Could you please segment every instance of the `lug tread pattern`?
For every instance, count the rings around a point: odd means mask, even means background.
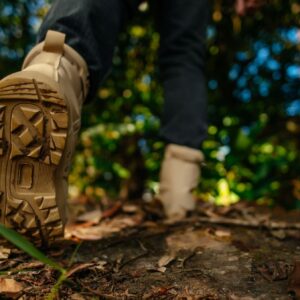
[[[3,156],[5,152],[5,143],[4,130],[5,116],[5,112],[6,106],[4,105],[0,105],[0,156]]]
[[[7,160],[13,163],[24,157],[28,157],[34,161],[31,165],[40,164],[46,164],[52,166],[58,166],[63,155],[67,138],[68,120],[67,108],[65,102],[59,95],[58,91],[51,88],[45,83],[34,80],[18,78],[8,79],[0,82],[0,157],[5,155],[6,149],[10,149]],[[27,236],[37,245],[48,244],[61,239],[63,235],[64,229],[57,204],[55,190],[50,194],[35,193],[33,189],[32,199],[17,199],[23,197],[17,196],[13,196],[6,192],[0,193],[2,203],[5,202],[5,210],[1,209],[1,222]],[[10,118],[10,138],[7,142],[4,139],[5,131],[5,114],[8,107],[13,105]],[[25,178],[24,181],[31,184],[34,180]],[[9,192],[10,188],[11,181],[6,188]]]
[[[67,137],[67,131],[68,123],[67,112],[66,110],[56,111],[54,110],[50,112],[51,118],[51,127],[52,131],[50,135],[50,162],[53,164],[58,165],[62,157]]]
[[[11,119],[11,134],[12,148],[10,156],[10,160],[14,158],[21,155],[26,155],[30,157],[37,158],[39,154],[38,150],[41,150],[43,137],[39,130],[35,126],[32,122],[33,119],[37,119],[42,120],[42,126],[45,121],[42,111],[40,108],[27,105],[19,105],[14,108]]]

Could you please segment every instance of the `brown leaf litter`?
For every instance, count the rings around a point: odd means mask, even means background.
[[[91,299],[241,299],[252,299],[296,299],[300,297],[300,238],[296,233],[300,214],[282,212],[240,203],[232,207],[217,207],[204,203],[199,206],[197,214],[181,222],[169,224],[159,220],[154,222],[139,206],[133,203],[117,203],[104,209],[98,207],[74,219],[67,229],[67,237],[76,241],[81,240],[80,248],[74,252],[77,247],[75,242],[66,242],[52,249],[44,250],[46,254],[68,269],[67,279],[59,289],[58,299],[74,300]],[[0,248],[0,268],[1,274],[0,296],[24,299],[44,299],[57,281],[59,274],[50,268],[13,249]]]

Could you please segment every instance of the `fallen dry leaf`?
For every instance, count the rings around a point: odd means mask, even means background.
[[[9,256],[11,252],[11,249],[9,248],[3,247],[5,246],[0,246],[0,260],[3,259],[7,259]]]
[[[77,221],[82,222],[89,222],[93,224],[98,224],[100,221],[102,217],[102,211],[98,209],[93,211],[87,212],[81,215],[77,218]]]
[[[65,237],[68,238],[75,237],[81,240],[98,240],[110,236],[114,233],[120,232],[122,230],[128,227],[132,227],[141,223],[141,219],[132,217],[117,217],[111,220],[103,220],[100,224],[96,226],[92,226],[70,225],[66,227]]]
[[[114,216],[115,215],[121,210],[122,206],[122,202],[119,201],[117,202],[110,208],[104,211],[102,215],[103,218],[109,218]]]
[[[157,271],[161,272],[162,273],[163,273],[168,269],[165,267],[161,267],[157,268]]]
[[[231,236],[231,232],[230,230],[218,229],[214,231],[214,235],[221,238],[227,238]]]
[[[292,229],[290,230],[285,230],[286,237],[290,238],[297,239],[299,240],[300,238],[300,230],[296,229]]]
[[[165,267],[175,259],[176,257],[174,253],[170,253],[172,254],[168,254],[161,257],[158,262],[158,266],[159,268],[164,267]]]
[[[123,204],[122,210],[126,213],[136,213],[138,210],[139,209],[138,206],[131,204],[125,204],[124,206]]]
[[[276,238],[282,240],[286,238],[286,232],[284,230],[280,229],[278,230],[274,230],[270,231],[271,235]]]
[[[67,272],[66,277],[68,278],[70,277],[77,272],[81,271],[85,269],[87,269],[95,265],[95,263],[83,263],[79,264],[75,266],[74,266]]]
[[[7,278],[0,278],[0,294],[10,295],[15,294],[17,294],[22,291],[24,287],[23,286],[22,284],[13,279]]]
[[[45,267],[45,264],[39,261],[31,261],[33,262],[28,262],[19,264],[17,268],[15,269],[18,271],[26,270],[31,269],[37,269]]]
[[[97,261],[97,262],[94,267],[94,268],[102,271],[106,269],[104,268],[107,264],[107,262],[105,261]]]
[[[87,298],[85,298],[81,295],[79,293],[75,293],[77,294],[74,294],[70,296],[70,300],[84,300]]]
[[[228,240],[221,240],[211,234],[206,230],[200,229],[195,230],[187,230],[183,232],[177,232],[168,236],[166,240],[168,247],[171,251],[176,252],[182,250],[186,250],[193,251],[198,248],[209,249],[221,250],[228,244]]]
[[[292,274],[290,276],[288,287],[288,293],[294,294],[296,296],[296,300],[300,298],[300,261],[296,261],[294,267]]]
[[[284,280],[288,278],[288,277],[291,272],[292,266],[289,264],[283,261],[269,261],[265,263],[257,266],[256,267],[260,274],[267,280],[271,282],[274,281]],[[299,278],[299,285],[300,283],[300,277]],[[300,270],[299,272],[298,276],[299,275],[300,275]]]
[[[228,297],[229,300],[255,300],[255,298],[248,296],[242,296],[234,294],[229,294]]]

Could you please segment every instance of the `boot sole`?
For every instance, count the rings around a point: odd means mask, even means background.
[[[66,103],[56,90],[44,83],[34,79],[22,78],[10,78],[0,81],[0,222],[22,234],[38,245],[47,245],[62,238],[64,233],[64,226],[59,211],[56,197],[55,174],[64,152],[67,137],[68,119],[68,113]]]

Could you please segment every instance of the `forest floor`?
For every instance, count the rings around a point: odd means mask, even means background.
[[[68,269],[67,278],[60,286],[55,299],[69,299],[73,300],[90,299],[247,299],[297,299],[300,294],[300,212],[286,212],[280,209],[273,209],[250,205],[242,202],[230,207],[219,207],[199,202],[197,213],[181,222],[169,223],[159,218],[159,213],[151,208],[144,208],[134,203],[116,202],[104,211],[94,207],[75,218],[66,231],[67,240],[43,252]],[[8,249],[0,246],[0,299],[51,299],[46,297],[57,282],[59,276],[58,272],[14,248]]]

